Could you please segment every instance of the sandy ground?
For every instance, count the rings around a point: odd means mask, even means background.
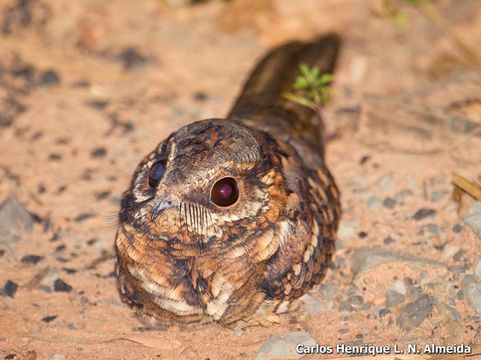
[[[481,174],[480,141],[467,137],[431,151],[411,151],[410,138],[393,147],[380,129],[372,135],[365,131],[363,106],[367,94],[389,97],[417,90],[465,66],[452,42],[413,8],[403,8],[409,24],[402,27],[390,18],[378,16],[379,4],[373,1],[333,0],[212,2],[193,6],[150,0],[137,1],[117,0],[108,2],[45,0],[18,1],[0,0],[0,202],[12,194],[36,217],[32,233],[25,233],[16,241],[0,241],[0,290],[9,280],[19,286],[15,294],[0,296],[0,353],[6,360],[36,355],[40,359],[251,359],[270,335],[304,330],[321,344],[354,343],[398,344],[417,343],[479,343],[481,318],[461,290],[466,275],[477,276],[481,239],[461,220],[472,203],[465,195],[461,204],[452,201],[451,171],[456,171],[475,181]],[[226,329],[213,325],[193,329],[176,327],[148,332],[117,296],[113,274],[112,248],[120,195],[127,186],[136,164],[163,138],[182,125],[198,119],[224,116],[252,65],[269,47],[293,38],[307,39],[326,31],[339,31],[345,42],[336,79],[335,98],[326,112],[327,126],[334,135],[328,146],[327,161],[340,185],[344,212],[335,260],[322,288],[312,294],[304,312],[284,315],[280,324],[268,328]],[[473,45],[481,45],[481,7],[477,0],[436,2],[458,36]],[[422,258],[392,259],[376,266],[356,270],[351,263],[357,249],[368,247]],[[433,297],[433,304],[417,326],[402,321],[408,306],[423,294]],[[386,292],[391,289],[404,296],[397,305],[386,306]],[[480,108],[470,109],[471,118],[481,123]],[[423,145],[440,140],[435,137],[421,141]],[[423,208],[426,216],[413,216]]]

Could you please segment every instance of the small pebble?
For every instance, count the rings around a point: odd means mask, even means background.
[[[450,244],[446,244],[444,248],[442,253],[442,257],[446,259],[451,258],[460,250],[458,246]]]
[[[239,337],[243,335],[243,330],[241,328],[237,327],[235,327],[234,330],[234,335],[237,337]]]
[[[194,101],[195,100],[201,102],[202,102],[208,99],[208,95],[204,92],[200,91],[198,91],[193,94]]]
[[[16,283],[10,280],[7,280],[4,286],[2,293],[2,295],[8,297],[6,296],[13,298],[17,292],[18,286]]]
[[[464,221],[474,232],[481,240],[481,201],[476,201],[470,208],[464,217]]]
[[[452,231],[455,233],[461,233],[463,229],[462,225],[458,224],[454,224],[452,228]]]
[[[352,305],[356,305],[358,306],[363,304],[364,300],[362,296],[359,295],[349,296],[348,300]]]
[[[266,340],[253,357],[252,360],[263,360],[286,359],[298,359],[304,356],[296,351],[296,347],[298,344],[302,344],[306,346],[314,346],[317,342],[308,332],[292,332],[278,335],[272,335]]]
[[[398,200],[404,200],[405,198],[413,195],[413,192],[409,189],[404,189],[402,190],[394,197]]]
[[[420,208],[412,217],[413,219],[418,221],[426,218],[434,216],[437,213],[436,210],[428,208]]]
[[[66,358],[64,354],[63,353],[57,352],[52,355],[50,359],[53,360],[65,360]]]
[[[475,310],[477,314],[481,314],[481,285],[477,283],[475,277],[471,275],[466,275],[463,279],[461,286],[462,292],[464,296],[468,301],[469,305]]]
[[[384,244],[389,245],[394,243],[396,241],[390,236],[387,237],[383,240]]]
[[[35,265],[42,260],[43,260],[43,257],[38,255],[26,255],[21,258],[21,263],[25,264],[34,265]]]
[[[381,178],[376,185],[377,186],[377,190],[381,192],[392,192],[395,188],[395,181],[393,177],[388,175],[386,175]]]
[[[42,86],[47,86],[56,85],[56,84],[60,83],[60,77],[56,71],[52,70],[47,70],[41,74],[39,81],[39,85]]]
[[[350,312],[354,310],[354,309],[351,304],[347,301],[341,301],[339,304],[339,311],[348,311]]]
[[[429,231],[431,235],[435,235],[435,236],[439,235],[439,229],[438,225],[430,223],[430,224],[425,225],[423,228],[427,229]]]
[[[54,283],[54,291],[59,292],[69,292],[73,289],[72,286],[71,286],[60,279],[56,279]]]
[[[461,248],[458,252],[453,255],[453,260],[456,262],[458,262],[466,258],[467,258],[467,254],[466,250],[462,249]]]
[[[41,319],[41,321],[48,323],[52,322],[54,320],[59,316],[55,315],[48,315],[50,316],[46,316]]]
[[[385,317],[385,316],[390,314],[392,312],[389,309],[385,308],[384,308],[380,310],[379,313],[379,317],[381,318]]]
[[[445,191],[433,191],[431,195],[431,202],[437,202],[443,199],[447,194]]]
[[[93,214],[89,213],[83,213],[79,215],[73,220],[76,222],[81,222],[94,216]]]
[[[347,221],[345,221],[341,220],[339,224],[338,236],[340,240],[346,240],[352,238],[354,238],[357,232],[359,225],[357,220]]]
[[[383,201],[383,205],[385,208],[392,209],[396,206],[397,202],[393,198],[389,197],[386,197]]]
[[[143,68],[147,63],[146,57],[142,55],[139,51],[131,47],[124,49],[119,56],[123,64],[124,69],[129,71]]]
[[[386,294],[386,299],[385,304],[387,308],[390,308],[395,306],[403,302],[405,298],[405,296],[398,292],[394,290],[388,290]]]
[[[475,275],[479,277],[481,277],[481,261],[480,261],[476,264],[475,269]]]
[[[399,311],[396,322],[398,326],[402,329],[406,331],[410,331],[416,328],[430,315],[434,308],[435,300],[432,296],[426,294],[422,294],[411,302],[407,304]]]
[[[107,155],[107,150],[103,147],[100,147],[93,149],[90,154],[92,158],[100,158],[105,157],[106,153]]]
[[[383,203],[379,198],[375,196],[372,196],[368,199],[367,204],[367,205],[370,209],[375,210],[381,210],[383,207]]]

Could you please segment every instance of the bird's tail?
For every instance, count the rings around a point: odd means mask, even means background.
[[[249,118],[251,122],[270,122],[269,126],[278,126],[284,131],[294,132],[317,147],[323,148],[322,124],[318,112],[306,106],[287,100],[283,97],[284,93],[293,91],[293,84],[296,78],[300,74],[299,68],[302,63],[312,67],[317,66],[321,73],[333,73],[341,42],[339,36],[335,34],[329,34],[307,44],[299,41],[289,42],[270,51],[258,64],[254,69],[245,84],[241,93],[232,108],[228,116],[229,119],[244,121]]]

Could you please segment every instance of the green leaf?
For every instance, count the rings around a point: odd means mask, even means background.
[[[294,86],[294,88],[299,89],[304,89],[308,87],[309,83],[307,79],[303,77],[299,76],[295,79]]]

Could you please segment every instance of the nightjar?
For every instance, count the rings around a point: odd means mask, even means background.
[[[322,72],[333,72],[340,45],[338,35],[330,34],[310,43],[290,42],[269,52],[254,69],[226,119],[210,119],[194,122],[171,134],[140,162],[135,171],[128,190],[123,194],[115,243],[117,284],[122,300],[135,309],[142,321],[151,326],[162,326],[180,323],[204,323],[215,321],[226,326],[242,321],[246,324],[268,324],[277,321],[277,314],[289,310],[289,305],[322,280],[331,261],[340,213],[340,194],[324,160],[323,131],[321,120],[315,111],[284,99],[282,93],[290,90],[301,63],[319,67]]]

